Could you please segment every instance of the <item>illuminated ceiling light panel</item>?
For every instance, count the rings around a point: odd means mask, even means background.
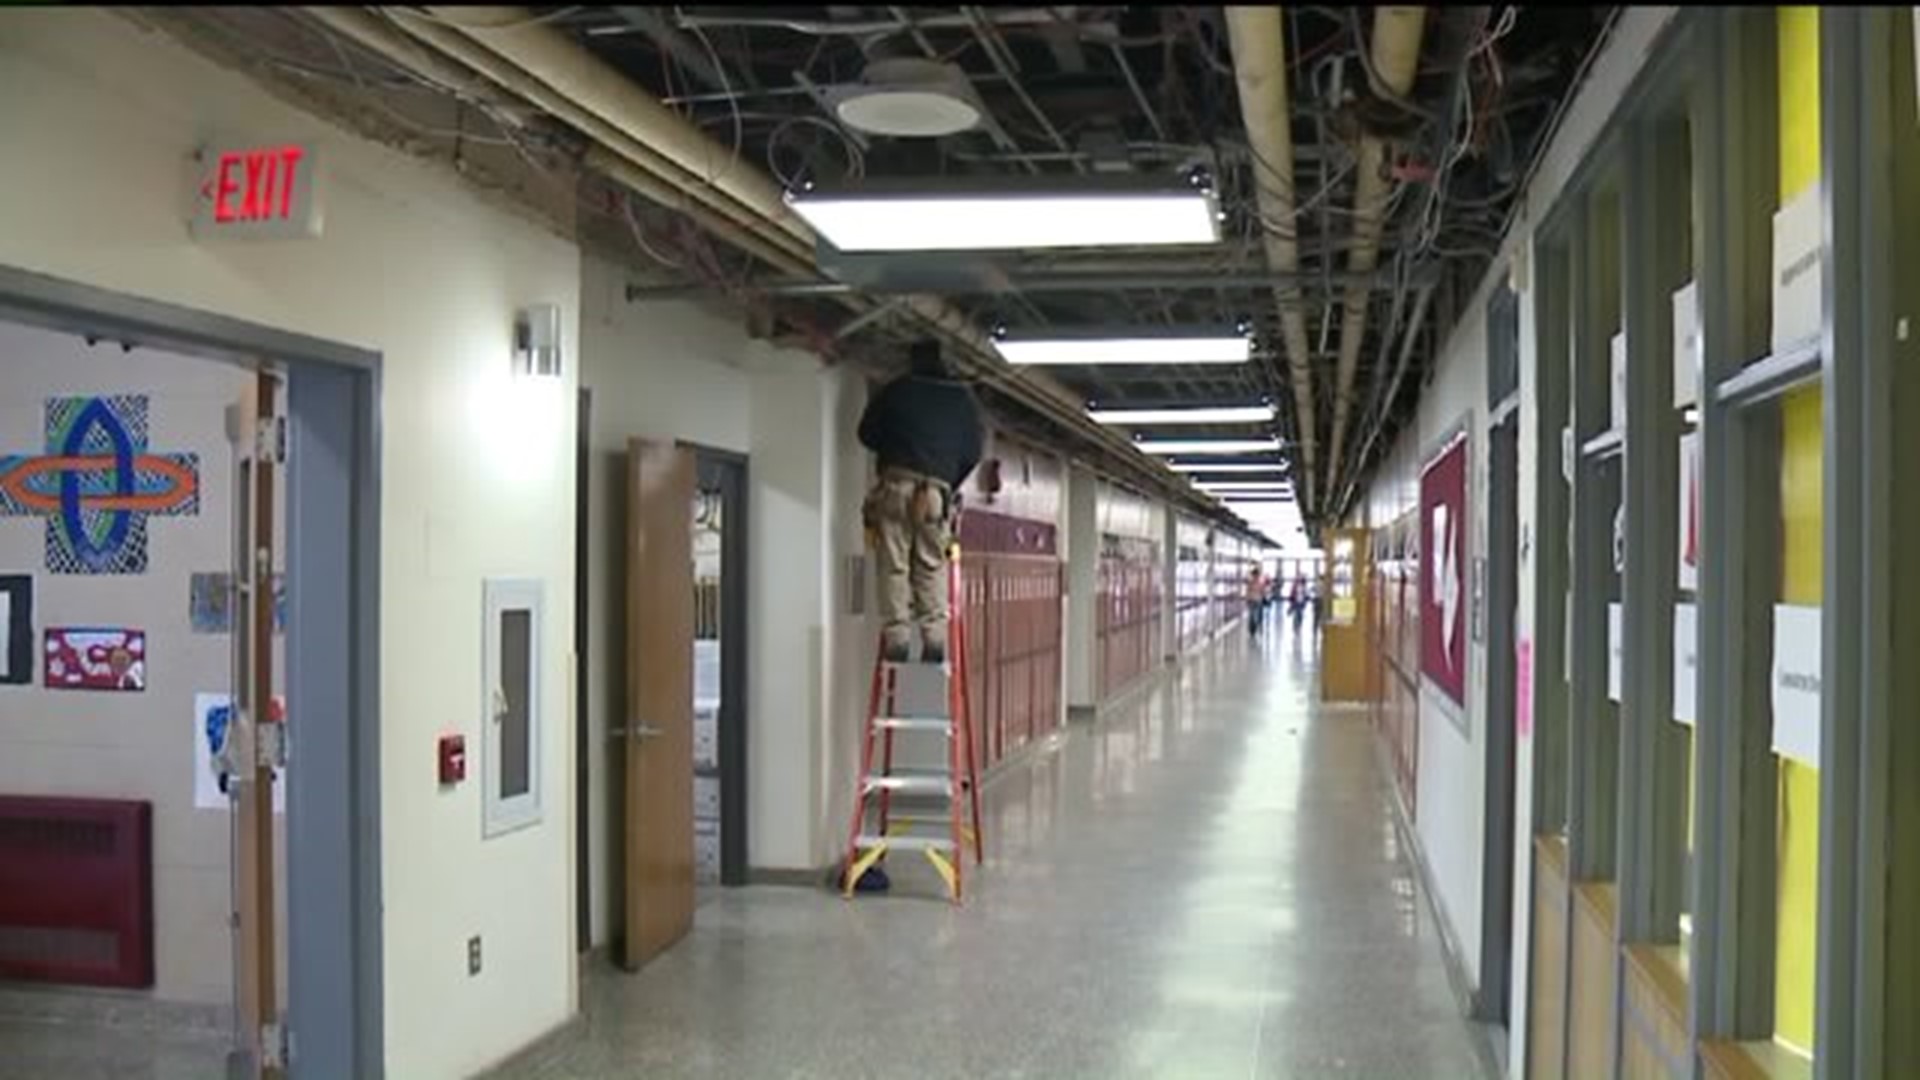
[[[1097,423],[1130,426],[1155,425],[1159,424],[1258,423],[1271,422],[1277,413],[1272,405],[1249,406],[1149,408],[1137,409],[1089,409],[1088,417]]]
[[[1186,440],[1178,439],[1144,440],[1135,443],[1136,448],[1144,453],[1152,455],[1168,455],[1243,454],[1277,450],[1280,444],[1278,438],[1258,439],[1204,439]]]
[[[1218,203],[1203,182],[1143,186],[1137,181],[1110,183],[1076,181],[1072,187],[1033,189],[932,190],[877,183],[847,190],[808,190],[787,195],[787,202],[823,240],[842,252],[893,252],[983,251],[1216,244],[1220,241]]]
[[[1140,365],[1155,364],[1182,365],[1245,364],[1251,359],[1252,340],[1245,335],[1174,337],[1125,337],[1095,338],[1085,337],[995,341],[995,347],[1008,363],[1021,366],[1102,365]]]
[[[1195,462],[1170,462],[1167,467],[1173,472],[1187,474],[1201,473],[1216,474],[1254,474],[1285,473],[1288,469],[1281,463],[1217,463]]]
[[[1283,482],[1264,482],[1251,481],[1243,482],[1198,483],[1194,486],[1199,490],[1209,493],[1290,493],[1292,489],[1291,485]]]

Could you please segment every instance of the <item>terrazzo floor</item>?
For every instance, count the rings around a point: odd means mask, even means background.
[[[692,936],[634,976],[596,967],[586,972],[581,1023],[494,1075],[500,1080],[593,1080],[618,1077],[861,1078],[1051,1078],[1480,1077],[1490,1072],[1450,989],[1435,925],[1400,840],[1364,710],[1314,707],[1311,652],[1281,623],[1254,647],[1234,641],[1091,727],[1079,727],[997,779],[985,790],[989,863],[971,876],[966,907],[943,903],[930,870],[895,856],[894,893],[844,902],[824,890],[766,887],[722,891],[700,907]]]
[[[600,1080],[604,1078],[1054,1078],[1481,1077],[1490,1073],[1451,991],[1431,913],[1397,834],[1387,786],[1363,709],[1314,707],[1312,652],[1281,622],[1257,645],[1234,640],[1091,726],[1077,726],[1004,772],[985,791],[989,863],[971,873],[966,907],[945,904],[930,869],[895,857],[893,894],[845,902],[823,889],[758,887],[709,893],[690,937],[635,976],[592,965],[584,976],[582,1019],[563,1034],[493,1073],[494,1080]],[[221,1076],[219,1041],[154,1031],[93,1029],[47,1017],[0,1019],[0,1080],[196,1080]]]

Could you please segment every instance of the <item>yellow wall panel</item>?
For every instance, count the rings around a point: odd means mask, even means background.
[[[1814,1042],[1818,884],[1819,772],[1799,763],[1781,760],[1777,832],[1779,865],[1775,995],[1776,1037],[1793,1046],[1810,1052]],[[1821,390],[1815,386],[1783,399],[1781,491],[1783,536],[1781,598],[1786,604],[1821,604],[1823,563],[1822,494],[1823,442]],[[1784,203],[1818,181],[1820,165],[1819,8],[1791,7],[1777,10],[1780,198]]]
[[[1780,762],[1778,839],[1779,879],[1775,1012],[1777,1037],[1799,1049],[1813,1048],[1816,969],[1820,795],[1818,770],[1784,759]],[[1822,392],[1815,386],[1787,396],[1782,403],[1781,495],[1783,532],[1781,597],[1787,604],[1819,605],[1822,598],[1823,549],[1823,455]]]
[[[1818,180],[1820,164],[1819,49],[1819,9],[1815,7],[1785,7],[1778,9],[1777,38],[1779,106],[1779,152],[1780,196],[1783,203]]]

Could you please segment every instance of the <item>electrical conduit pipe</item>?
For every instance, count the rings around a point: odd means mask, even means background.
[[[1371,273],[1376,269],[1386,206],[1390,192],[1385,174],[1386,144],[1378,136],[1366,135],[1359,143],[1354,202],[1354,245],[1347,256],[1349,273]],[[1377,7],[1370,51],[1372,67],[1387,92],[1404,99],[1412,87],[1417,70],[1426,12],[1424,7]],[[1327,477],[1330,491],[1340,491],[1342,459],[1359,356],[1366,330],[1370,294],[1367,289],[1348,286],[1343,302]]]

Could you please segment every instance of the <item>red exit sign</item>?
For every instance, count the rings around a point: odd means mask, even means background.
[[[319,235],[321,223],[315,180],[317,174],[314,149],[301,143],[269,143],[257,145],[207,147],[198,153],[197,189],[192,231],[195,236],[300,237]]]

